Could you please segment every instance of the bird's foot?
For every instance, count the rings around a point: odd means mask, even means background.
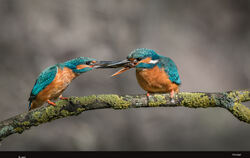
[[[148,91],[146,95],[147,95],[148,98],[150,95],[150,93]]]
[[[174,104],[175,104],[175,102],[174,97],[175,93],[173,89],[170,93],[170,98],[171,98],[170,102]]]
[[[57,105],[53,102],[49,100],[47,100],[47,103],[51,105],[55,106]]]
[[[146,95],[147,97],[148,102],[150,98],[148,97],[150,97],[150,93],[148,91]]]
[[[149,98],[153,99],[150,97],[154,97],[154,93],[147,92],[146,96],[148,101],[151,99]]]
[[[68,97],[64,97],[61,95],[60,94],[59,99],[64,100],[68,100],[69,98]]]

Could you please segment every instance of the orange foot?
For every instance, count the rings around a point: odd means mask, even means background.
[[[69,98],[68,97],[64,97],[61,95],[60,94],[59,99],[64,100],[68,100]]]
[[[150,95],[150,93],[148,91],[146,95],[147,95],[148,98]]]
[[[174,99],[174,95],[175,93],[173,89],[170,93],[171,103],[175,103]]]
[[[53,102],[49,100],[47,100],[47,103],[51,105],[55,106],[57,105]]]
[[[150,97],[150,93],[148,91],[146,95],[147,96],[147,100],[151,99],[148,97]]]

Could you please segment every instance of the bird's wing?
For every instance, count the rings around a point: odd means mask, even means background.
[[[161,56],[159,61],[157,65],[160,67],[164,67],[165,72],[168,74],[170,80],[175,83],[179,85],[181,84],[181,82],[178,71],[177,67],[173,61],[172,59],[171,61],[171,59],[167,57]]]
[[[59,68],[55,65],[53,66],[51,66],[47,68],[39,75],[31,92],[30,95],[29,101],[32,102],[32,100],[34,100],[38,93],[48,86],[54,79],[57,73],[58,69]]]

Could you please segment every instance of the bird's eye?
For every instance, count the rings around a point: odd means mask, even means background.
[[[142,58],[138,58],[135,60],[140,61],[142,60]]]
[[[87,60],[86,65],[90,65],[91,63],[91,61],[88,61]]]

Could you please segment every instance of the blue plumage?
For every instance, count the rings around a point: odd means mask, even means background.
[[[38,77],[30,94],[30,98],[29,99],[30,103],[29,104],[29,108],[30,110],[31,103],[35,98],[37,94],[49,85],[54,79],[57,73],[58,69],[59,68],[55,65],[53,66],[51,66],[47,68],[43,71],[42,72]]]
[[[65,62],[57,65],[59,65],[59,67],[63,68],[64,66],[69,68],[73,70],[72,71],[78,74],[86,72],[92,70],[92,68],[88,67],[87,67],[83,69],[77,69],[77,66],[81,64],[85,64],[89,65],[91,63],[89,62],[95,61],[97,60],[92,58],[86,57],[78,57],[80,58],[76,58]]]
[[[159,56],[154,50],[145,48],[140,48],[133,50],[127,57],[127,59],[133,58],[138,59],[143,59],[149,57],[151,57],[152,61],[153,60],[159,59]]]
[[[37,79],[35,84],[31,92],[32,95],[36,95],[48,85],[53,81],[57,73],[58,69],[59,68],[55,65],[53,66],[51,66],[45,69],[38,77],[38,79]]]
[[[80,69],[76,67],[79,65],[89,65],[91,62],[96,61],[95,59],[86,57],[80,57],[68,61],[51,66],[42,71],[38,77],[30,94],[29,101],[29,109],[31,108],[31,104],[33,100],[35,100],[37,95],[50,84],[54,80],[56,75],[57,75],[58,69],[62,69],[65,67],[69,68],[76,74],[80,74],[88,71],[94,69],[91,67],[85,67]]]
[[[179,85],[181,84],[181,82],[178,71],[177,67],[173,61],[174,60],[169,59],[171,58],[165,57],[160,55],[159,62],[158,61],[157,66],[161,67],[159,68],[164,67],[165,72],[168,74],[170,80],[175,83]]]
[[[163,67],[165,71],[168,75],[170,80],[175,83],[179,85],[181,84],[181,82],[178,71],[177,67],[174,62],[170,58],[160,55],[157,54],[154,50],[145,48],[140,48],[136,49],[129,54],[127,58],[129,59],[133,58],[138,60],[139,61],[146,58],[150,57],[153,60],[158,61],[155,63],[140,63],[135,67],[138,68],[147,68],[151,69],[152,68],[156,65],[160,68],[162,68]]]
[[[136,68],[136,77],[139,84],[146,92],[147,90],[147,96],[149,97],[151,92],[152,93],[163,93],[170,92],[171,103],[172,102],[174,102],[174,94],[178,92],[179,92],[179,86],[181,83],[177,67],[174,62],[170,58],[159,55],[153,50],[144,48],[138,48],[140,49],[136,49],[129,54],[126,60],[115,62],[114,62],[108,66],[113,67],[122,67],[124,68],[120,70],[111,76],[115,76],[124,72],[132,68]]]

